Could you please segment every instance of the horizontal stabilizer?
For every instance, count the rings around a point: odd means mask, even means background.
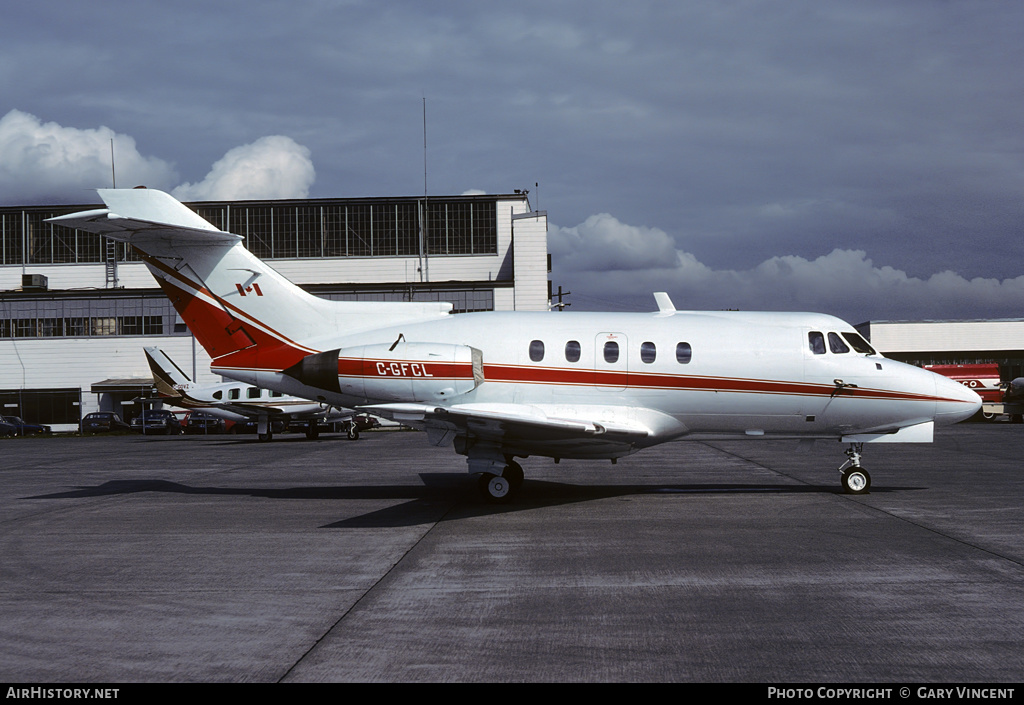
[[[99,194],[108,208],[80,212],[48,219],[52,223],[102,235],[121,241],[130,242],[134,239],[165,238],[173,237],[176,241],[193,243],[202,242],[230,244],[241,240],[240,236],[221,231],[168,194],[161,191],[145,189],[100,189]]]

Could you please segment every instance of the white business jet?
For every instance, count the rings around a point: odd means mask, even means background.
[[[339,409],[329,405],[238,382],[232,382],[203,386],[195,384],[165,352],[156,346],[144,348],[160,401],[169,405],[210,414],[215,417],[240,423],[256,420],[258,438],[262,441],[272,441],[274,422],[308,421],[306,436],[311,439],[319,437],[319,423],[348,423],[348,437],[354,440],[358,438],[358,428],[354,421],[355,412],[351,409]]]
[[[212,359],[212,371],[233,379],[336,406],[358,407],[425,430],[430,443],[464,454],[487,499],[505,502],[524,480],[517,458],[532,456],[612,460],[673,439],[835,439],[850,444],[840,472],[846,492],[867,493],[871,478],[860,462],[864,442],[931,442],[935,425],[950,424],[972,416],[980,407],[979,395],[956,382],[919,368],[883,358],[844,321],[820,313],[676,312],[666,294],[656,294],[659,310],[653,313],[553,313],[491,312],[451,315],[451,303],[327,301],[304,292],[243,248],[242,237],[219,230],[166,193],[153,190],[99,190],[107,207],[51,219],[56,223],[131,243]]]

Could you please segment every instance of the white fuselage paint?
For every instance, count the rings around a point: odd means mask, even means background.
[[[718,312],[680,312],[673,314],[493,313],[461,315],[316,341],[316,349],[346,348],[391,343],[401,336],[408,341],[441,341],[478,349],[482,352],[484,383],[446,403],[526,404],[558,416],[585,415],[598,408],[611,420],[633,408],[657,410],[675,421],[663,430],[667,437],[690,435],[733,437],[831,437],[896,429],[932,421],[953,423],[974,412],[974,398],[963,386],[916,367],[872,355],[854,353],[814,355],[806,342],[808,331],[853,332],[849,323],[821,314]],[[276,371],[213,368],[224,375],[300,396],[321,397],[330,404],[353,406],[403,400],[402,395],[354,396],[310,388]],[[430,364],[419,361],[404,368],[381,362],[375,386],[386,389],[388,384],[403,385],[407,376],[430,377]],[[619,359],[605,362],[602,343],[611,333],[619,344]],[[577,362],[567,361],[564,348],[569,341],[580,342],[580,356]],[[685,365],[676,360],[676,345],[687,342],[693,354]],[[544,342],[543,360],[530,360],[531,341]],[[655,354],[652,363],[641,360],[641,344],[653,343]],[[404,400],[423,402],[440,401],[440,396]],[[452,386],[439,379],[438,391]],[[652,436],[650,445],[666,439]]]

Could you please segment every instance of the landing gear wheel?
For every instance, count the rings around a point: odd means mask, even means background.
[[[517,490],[522,484],[524,480],[524,473],[522,468],[518,463],[511,461],[505,468],[502,475],[510,484],[513,491]]]
[[[487,473],[483,473],[479,480],[479,487],[484,499],[492,503],[503,503],[508,501],[512,494],[512,483],[504,477]]]
[[[258,434],[258,439],[262,442],[267,442],[271,441],[273,437],[273,433],[270,431]]]
[[[867,471],[860,467],[852,467],[842,472],[842,485],[846,493],[851,494],[867,494],[870,488],[871,482],[870,476]]]
[[[348,439],[353,440],[359,440],[359,432],[353,423],[348,429],[347,434]]]

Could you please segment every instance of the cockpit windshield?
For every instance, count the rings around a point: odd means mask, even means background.
[[[853,349],[857,353],[872,355],[877,354],[875,350],[858,334],[854,332],[843,332],[841,335],[843,336]]]

